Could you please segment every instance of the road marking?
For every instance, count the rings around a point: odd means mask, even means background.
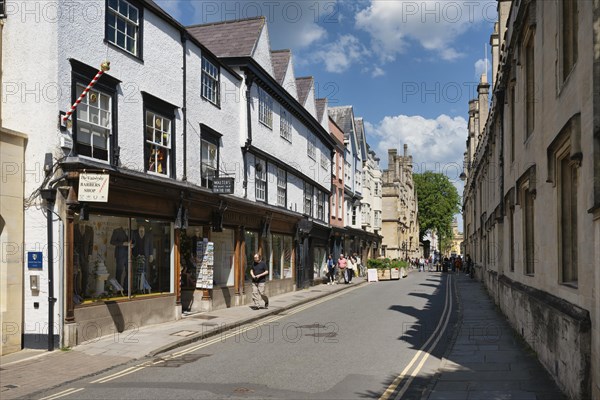
[[[85,388],[74,389],[76,388],[71,388],[64,391],[45,397],[39,400],[53,400],[69,395],[82,391]]]
[[[410,375],[409,379],[405,383],[395,398],[395,400],[399,399],[405,392],[416,375],[420,370],[429,356],[429,352],[436,346],[440,339],[442,334],[447,326],[452,309],[451,282],[452,276],[449,276],[446,284],[446,293],[444,309],[435,330],[422,347],[417,352],[408,365],[404,369],[394,380],[381,396],[379,400],[388,400],[405,378],[412,367],[423,354],[425,356]],[[437,338],[433,344],[423,352],[424,350],[437,335]],[[443,327],[440,329],[443,322]]]
[[[217,343],[222,342],[234,336],[242,334],[254,328],[259,324],[253,324],[244,327],[242,330],[234,330],[224,336],[220,335],[207,341],[189,348],[164,356],[159,360],[151,361],[147,361],[136,366],[128,368],[122,371],[92,381],[89,383],[105,383],[144,369],[147,367],[161,363],[193,352]],[[290,316],[305,310],[309,308],[351,292],[360,288],[362,286],[356,286],[322,298],[297,307],[292,308],[286,315],[276,315],[260,321],[260,326],[270,324],[270,323]]]

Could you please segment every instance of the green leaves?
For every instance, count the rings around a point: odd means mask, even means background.
[[[421,174],[415,174],[413,177],[417,193],[418,201],[418,217],[420,228],[420,238],[422,238],[428,230],[435,230],[442,241],[452,237],[452,224],[455,214],[460,211],[460,198],[457,190],[447,177],[444,174],[428,171]]]

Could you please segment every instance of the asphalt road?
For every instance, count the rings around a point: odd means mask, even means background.
[[[453,318],[445,318],[450,312],[455,313],[456,304],[450,307],[453,296],[447,296],[449,274],[413,272],[405,280],[365,284],[265,319],[258,324],[240,327],[146,362],[138,362],[93,378],[70,383],[68,387],[77,389],[66,396],[56,395],[66,388],[57,388],[37,398],[68,399],[339,399],[395,397],[400,389],[404,399],[418,398],[435,373],[450,337]],[[444,331],[437,330],[445,321],[448,328]],[[276,308],[278,303],[273,300],[271,307]]]

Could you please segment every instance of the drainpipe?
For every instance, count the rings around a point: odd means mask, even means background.
[[[187,35],[185,31],[182,31],[181,36],[182,43],[183,47],[183,101],[182,114],[183,120],[183,172],[182,181],[187,181],[187,59],[186,55],[187,51]]]
[[[242,150],[243,154],[244,172],[244,179],[243,183],[244,193],[244,198],[247,198],[248,194],[248,173],[247,154],[252,143],[252,124],[251,103],[252,105],[251,89],[253,82],[253,78],[247,71],[245,75],[246,89],[246,95],[247,113],[246,117],[247,121],[247,139],[245,144]]]

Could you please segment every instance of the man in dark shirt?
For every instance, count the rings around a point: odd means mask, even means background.
[[[252,299],[254,303],[254,309],[260,309],[260,298],[261,296],[265,303],[264,309],[268,308],[269,300],[265,293],[266,277],[269,273],[268,269],[264,261],[262,261],[260,254],[254,254],[254,262],[252,267],[250,270],[250,274],[252,278]]]

